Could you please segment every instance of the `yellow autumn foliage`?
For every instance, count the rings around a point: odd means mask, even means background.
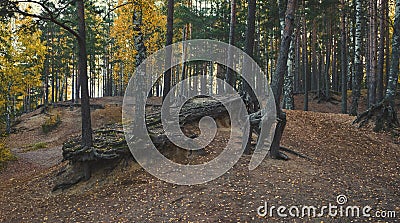
[[[0,103],[0,107],[4,107],[4,104],[8,101],[10,96],[16,96],[21,95],[26,96],[28,93],[28,89],[40,87],[42,83],[40,79],[41,76],[46,49],[44,44],[40,38],[42,33],[31,18],[17,18],[17,19],[4,22],[0,22]]]
[[[121,72],[123,73],[124,83],[127,83],[129,79],[134,72],[135,64],[135,57],[137,53],[134,44],[134,38],[136,34],[133,29],[133,16],[136,9],[142,12],[142,32],[144,36],[144,42],[148,55],[158,50],[163,46],[165,37],[166,17],[162,13],[160,8],[155,4],[155,0],[148,0],[144,1],[138,0],[133,0],[126,4],[127,2],[123,0],[119,0],[117,5],[127,4],[115,10],[117,16],[111,29],[110,34],[114,42],[114,60],[119,62],[114,64],[113,69],[114,77],[117,81],[120,77]]]
[[[9,148],[6,147],[4,140],[0,138],[0,170],[3,167],[4,163],[8,161],[15,160],[16,158],[11,152]]]

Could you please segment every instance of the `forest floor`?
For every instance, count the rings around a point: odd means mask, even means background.
[[[369,127],[358,129],[352,122],[354,118],[347,115],[337,114],[340,110],[340,104],[324,103],[318,104],[310,99],[310,112],[296,111],[288,111],[288,121],[283,140],[283,145],[312,158],[311,161],[291,155],[289,161],[278,161],[266,158],[257,169],[249,172],[248,167],[251,156],[243,156],[233,168],[221,177],[205,184],[192,186],[179,186],[164,182],[152,176],[133,162],[120,166],[113,170],[96,174],[88,181],[62,192],[52,192],[56,176],[67,163],[62,161],[61,145],[66,139],[80,133],[80,109],[55,108],[50,112],[60,114],[63,120],[58,128],[47,134],[42,133],[41,126],[48,116],[38,110],[22,116],[13,134],[8,137],[7,144],[19,159],[9,163],[0,173],[0,222],[182,222],[266,222],[274,221],[297,222],[361,222],[394,222],[400,220],[400,143],[388,133],[373,133]],[[319,207],[330,204],[337,205],[337,195],[345,195],[348,200],[343,206],[372,206],[371,217],[329,217],[326,210],[324,217],[310,218],[306,217],[280,218],[274,208],[273,216],[261,217],[257,215],[257,208],[267,202],[269,207],[282,205],[288,208],[294,205],[300,208],[305,205]],[[105,109],[94,110],[92,114],[94,128],[121,121],[121,97],[94,99],[91,103],[104,105]],[[218,134],[214,144],[207,148],[208,152],[218,151],[226,139],[226,134]],[[395,211],[396,218],[374,218],[376,211]],[[296,96],[296,106],[301,109],[302,96]],[[44,148],[36,148],[38,143],[42,143]]]

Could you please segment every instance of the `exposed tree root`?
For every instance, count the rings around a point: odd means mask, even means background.
[[[285,154],[279,151],[278,153],[274,155],[270,155],[270,157],[274,159],[288,161],[290,158]]]
[[[400,133],[400,123],[397,117],[396,111],[389,102],[388,100],[384,99],[379,103],[373,106],[369,109],[358,116],[353,122],[353,124],[359,124],[359,128],[364,126],[371,120],[375,120],[375,125],[373,129],[374,132],[387,131],[391,131],[396,134]]]
[[[289,160],[289,157],[285,154],[279,151],[280,149],[280,143],[283,132],[286,125],[286,113],[281,111],[277,120],[277,124],[274,137],[269,153],[270,157],[274,159],[283,160]],[[249,134],[255,133],[258,137],[257,142],[263,142],[268,135],[265,133],[268,131],[261,131],[262,129],[267,130],[271,126],[265,126],[269,122],[263,122],[264,117],[263,116],[264,111],[260,110],[256,112],[249,115],[249,119],[252,132]],[[247,156],[251,153],[249,148],[247,146],[244,152]]]
[[[320,91],[316,93],[316,96],[312,99],[314,100],[318,100],[317,103],[319,104],[323,102],[328,102],[332,104],[337,105],[340,101],[334,97],[333,97],[330,95],[326,95],[326,92],[322,90],[320,90]],[[331,94],[333,93],[332,91]]]
[[[81,177],[78,177],[67,182],[65,182],[58,184],[53,187],[52,192],[54,192],[58,190],[64,190],[70,188],[75,185],[82,181],[85,177],[83,176],[79,176]]]
[[[307,156],[295,151],[285,147],[281,146],[280,149],[281,150],[292,154],[297,156],[301,158],[303,158],[310,161],[312,160],[311,158]]]

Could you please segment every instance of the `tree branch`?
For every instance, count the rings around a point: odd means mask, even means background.
[[[40,2],[33,0],[21,0],[19,1],[10,3],[12,7],[11,11],[10,12],[19,14],[25,16],[39,19],[45,21],[49,21],[54,23],[67,31],[77,38],[79,39],[80,37],[78,33],[70,27],[66,25],[62,22],[58,20],[57,19],[54,15],[56,13],[50,10],[46,5],[41,2]],[[43,10],[47,12],[48,16],[44,16],[37,14],[30,13],[21,9],[18,7],[18,3],[31,3],[39,5]],[[72,3],[73,1],[69,2]]]
[[[12,11],[11,12],[20,14],[24,16],[35,18],[37,18],[44,21],[49,21],[54,23],[67,31],[77,38],[80,38],[79,34],[74,30],[70,27],[52,17],[47,17],[39,15],[26,12],[19,9]]]

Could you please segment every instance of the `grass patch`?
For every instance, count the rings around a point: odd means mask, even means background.
[[[37,151],[35,150],[43,149],[48,147],[47,144],[48,143],[43,142],[39,142],[28,146],[22,150],[22,152]]]
[[[50,115],[50,117],[46,119],[44,124],[42,124],[42,131],[46,134],[52,131],[58,127],[61,122],[61,115],[58,113],[54,114],[56,115]]]

